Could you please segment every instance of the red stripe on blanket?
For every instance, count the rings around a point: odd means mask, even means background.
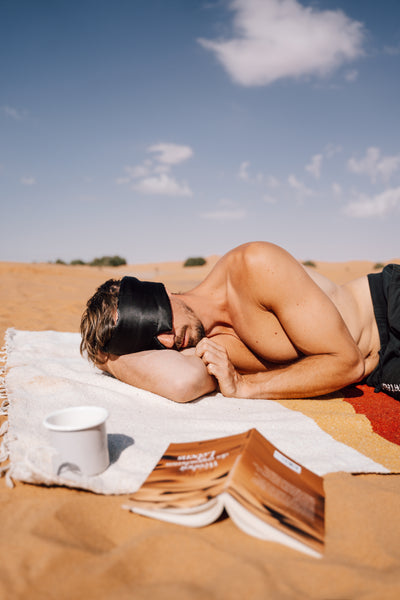
[[[355,411],[360,414],[364,414],[369,420],[372,426],[374,432],[391,442],[400,445],[400,402],[382,392],[376,393],[372,387],[366,385],[348,386],[343,390],[344,396],[344,400],[352,405]]]

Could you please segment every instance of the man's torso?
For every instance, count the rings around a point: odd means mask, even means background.
[[[267,363],[286,364],[301,358],[302,354],[292,342],[278,318],[273,311],[268,309],[268,298],[261,304],[256,292],[257,280],[252,274],[245,273],[241,264],[240,249],[229,254],[226,261],[220,265],[221,273],[216,272],[215,285],[221,285],[222,281],[227,287],[227,311],[230,316],[230,323],[217,323],[208,334],[208,338],[218,336],[219,341],[227,347],[236,364],[244,370],[251,371],[269,367]],[[378,361],[378,353],[380,345],[378,329],[376,325],[367,277],[362,277],[340,287],[315,271],[299,264],[299,269],[306,270],[307,274],[335,305],[365,360],[365,374],[371,373]],[[244,283],[253,280],[253,285]],[[262,278],[263,273],[257,275]]]

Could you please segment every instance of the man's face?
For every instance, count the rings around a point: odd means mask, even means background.
[[[183,301],[172,296],[171,301],[173,316],[173,330],[170,332],[162,333],[157,336],[158,340],[167,348],[178,350],[196,346],[199,341],[205,336],[204,328],[201,322],[190,307],[186,305]]]

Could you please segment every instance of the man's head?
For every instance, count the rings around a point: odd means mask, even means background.
[[[157,337],[164,347],[179,350],[196,346],[199,341],[205,336],[205,332],[203,324],[194,312],[182,299],[179,295],[172,294],[170,298],[173,314],[173,327],[171,331],[159,334]]]
[[[99,287],[93,297],[89,299],[86,309],[81,321],[81,352],[86,351],[89,359],[96,363],[105,362],[107,354],[123,355],[139,351],[160,348],[164,347],[158,339],[158,334],[172,330],[172,313],[170,300],[163,284],[150,282],[142,282],[133,277],[124,277],[121,281],[115,280],[109,280]]]

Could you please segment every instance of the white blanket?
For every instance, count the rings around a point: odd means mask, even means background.
[[[1,454],[10,458],[9,477],[29,483],[66,485],[106,494],[121,494],[135,491],[148,475],[170,442],[179,442],[209,439],[242,432],[255,427],[280,450],[320,475],[335,471],[388,473],[387,469],[351,448],[335,440],[319,428],[312,419],[298,412],[288,409],[273,401],[224,398],[219,392],[187,404],[178,404],[164,398],[125,384],[102,373],[79,355],[80,335],[74,333],[17,331],[12,329],[6,333],[7,371],[5,382],[8,401],[9,430],[5,435]],[[110,413],[107,426],[111,465],[103,474],[89,478],[73,474],[54,476],[51,469],[51,452],[42,422],[45,416],[54,410],[76,405],[96,405],[105,407]]]

